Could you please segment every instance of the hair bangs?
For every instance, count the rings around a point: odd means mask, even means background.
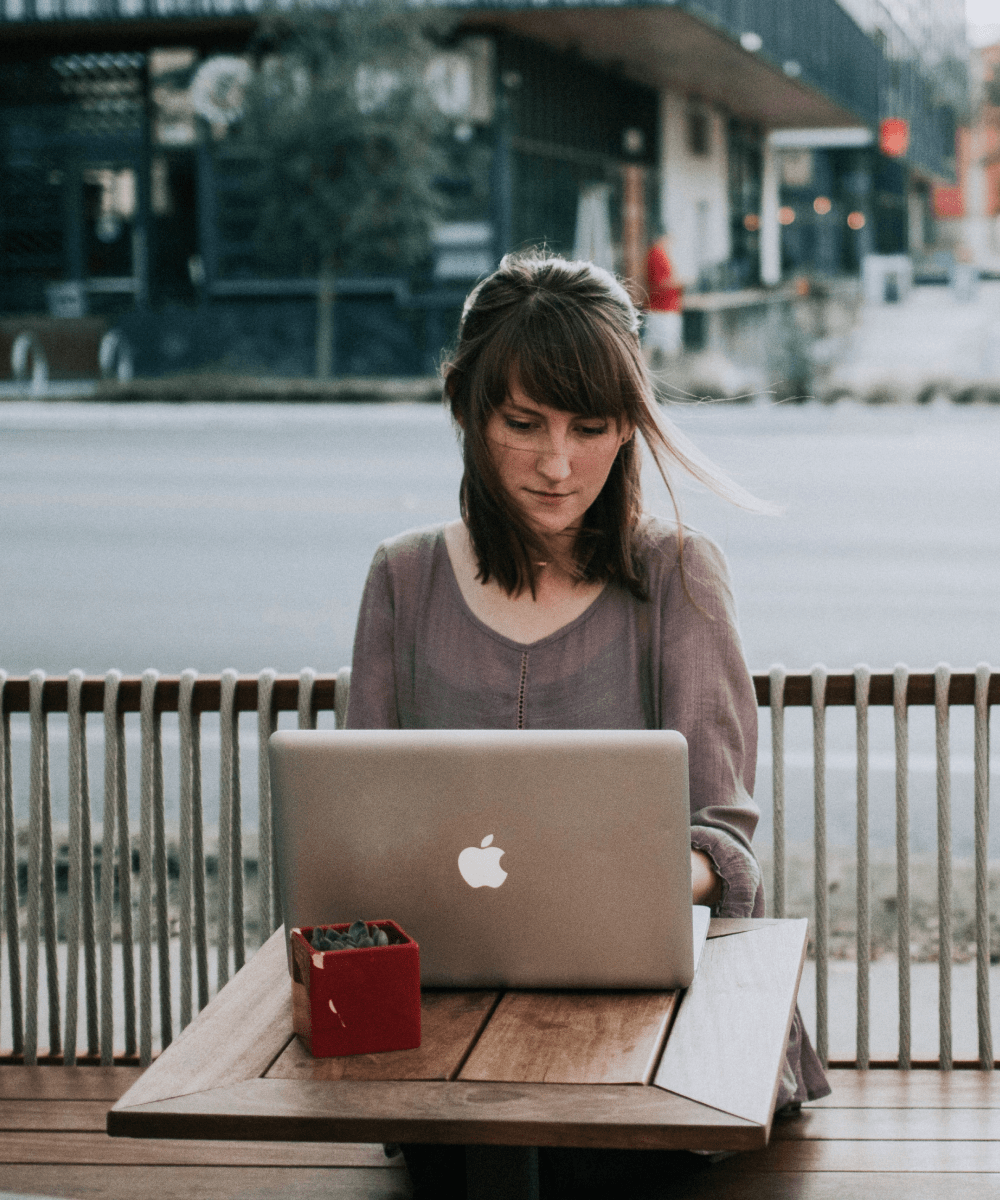
[[[625,349],[612,326],[597,314],[580,308],[537,304],[531,313],[526,305],[517,315],[517,334],[508,362],[508,381],[516,383],[533,401],[580,416],[609,419],[621,426],[629,422],[631,405],[626,393],[631,390],[628,368],[623,356]]]

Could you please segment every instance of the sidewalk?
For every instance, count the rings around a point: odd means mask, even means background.
[[[826,357],[831,367],[818,392],[834,400],[838,391],[874,401],[929,400],[940,394],[962,401],[984,398],[1000,401],[1000,281],[982,281],[973,300],[962,303],[948,287],[917,286],[903,303],[865,306],[853,331],[838,342],[818,343],[814,349],[817,358]]]

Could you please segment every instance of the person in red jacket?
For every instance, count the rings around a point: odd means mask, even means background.
[[[650,247],[646,260],[648,308],[645,317],[643,338],[647,359],[654,368],[679,354],[682,347],[682,309],[683,287],[676,282],[670,255],[670,240],[668,234],[662,233]]]

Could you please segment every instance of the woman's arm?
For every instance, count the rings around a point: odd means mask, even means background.
[[[760,870],[750,844],[759,814],[752,798],[756,763],[757,709],[753,685],[742,653],[726,563],[719,549],[706,537],[691,532],[684,539],[684,578],[675,562],[661,586],[660,725],[681,731],[688,741],[689,757],[693,891],[702,894],[721,916],[750,916],[763,908]]]
[[[714,908],[721,902],[723,891],[723,881],[716,872],[711,858],[704,851],[691,849],[692,873],[692,902],[697,905],[705,905]]]

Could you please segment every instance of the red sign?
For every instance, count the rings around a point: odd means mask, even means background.
[[[880,151],[890,157],[902,157],[907,153],[910,135],[909,124],[907,120],[899,118],[889,118],[882,120],[880,127]]]
[[[933,206],[935,218],[959,218],[964,216],[964,200],[962,188],[957,186],[936,186],[933,190]]]

